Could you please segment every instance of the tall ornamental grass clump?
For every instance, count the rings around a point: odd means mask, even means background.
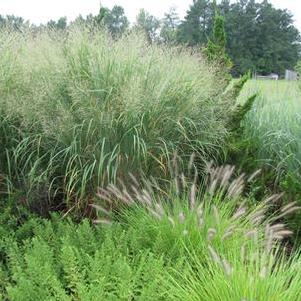
[[[115,181],[117,177],[126,180],[129,171],[136,175],[142,173],[152,176],[164,177],[168,175],[168,163],[173,153],[177,153],[186,165],[191,153],[195,152],[201,167],[207,159],[216,158],[221,155],[227,133],[226,129],[228,113],[234,101],[222,99],[225,83],[214,66],[209,66],[199,54],[183,48],[168,48],[164,46],[151,45],[141,36],[133,33],[114,41],[106,32],[84,28],[73,28],[64,33],[56,32],[24,33],[1,32],[0,71],[0,133],[1,144],[0,157],[1,161],[0,178],[1,192],[18,193],[24,202],[28,202],[36,209],[45,210],[61,208],[62,198],[70,210],[84,208],[94,194],[95,188]]]

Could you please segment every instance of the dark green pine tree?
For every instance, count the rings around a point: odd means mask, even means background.
[[[258,73],[267,74],[273,72],[283,75],[286,68],[290,69],[294,67],[300,55],[300,36],[298,30],[295,28],[293,18],[290,12],[286,10],[276,9],[272,4],[267,1],[258,2],[254,0],[241,0],[233,3],[229,0],[223,0],[219,6],[221,13],[225,18],[225,26],[227,34],[227,50],[233,62],[232,74],[237,75],[245,74],[248,70],[257,71]]]
[[[51,21],[47,22],[47,25],[45,25],[49,28],[56,30],[65,30],[67,27],[67,19],[66,17],[62,17],[57,20],[59,21],[49,20]]]
[[[95,18],[96,23],[102,26],[106,27],[113,37],[116,38],[120,37],[127,29],[129,25],[129,22],[125,14],[123,7],[119,6],[114,6],[111,10],[107,8],[103,7],[100,8],[99,14]]]
[[[221,0],[217,7],[219,12],[217,17],[215,13],[215,8],[211,1],[205,0],[194,0],[192,5],[188,11],[184,21],[178,27],[177,41],[192,46],[206,44],[210,35],[210,40],[207,46],[211,52],[219,52],[223,48],[216,45],[222,45],[224,40],[216,41],[214,37],[215,33],[211,35],[212,29],[216,21],[219,24],[221,29],[223,21],[227,35],[226,50],[233,63],[232,74],[236,76],[244,74],[250,70],[265,74],[273,72],[280,74],[284,74],[284,69],[292,69],[300,58],[301,48],[301,43],[299,31],[295,28],[292,14],[286,10],[276,9],[269,1],[241,0],[234,1],[226,0]],[[224,38],[222,34],[220,37]],[[223,16],[224,20],[220,17]]]
[[[180,21],[180,19],[174,7],[173,7],[171,8],[170,8],[169,12],[165,13],[163,20],[161,22],[162,24],[160,32],[160,39],[165,43],[171,44],[175,44],[177,39],[177,31]]]
[[[188,11],[184,21],[179,25],[177,38],[180,43],[184,43],[190,46],[201,45],[205,45],[207,42],[213,27],[214,12],[214,8],[212,5],[211,1],[207,0],[194,0],[193,3]]]
[[[7,28],[12,29],[17,31],[21,31],[21,29],[27,25],[28,25],[24,20],[23,18],[12,15],[10,15],[4,16],[0,15],[0,29],[3,28]]]
[[[134,30],[136,30],[144,32],[149,42],[150,43],[154,42],[157,39],[160,27],[160,21],[155,17],[150,14],[145,10],[141,9],[138,14],[136,18],[136,23],[134,27]]]
[[[261,73],[268,73],[275,72],[283,75],[286,69],[290,69],[295,66],[300,56],[300,36],[298,30],[293,25],[293,16],[286,10],[279,10],[274,8],[268,1],[264,0],[260,5],[260,8],[258,12],[257,25],[257,38],[258,40],[256,49],[254,49],[256,64],[256,70]]]

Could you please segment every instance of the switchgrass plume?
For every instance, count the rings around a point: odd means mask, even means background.
[[[196,164],[200,173],[204,171],[205,162],[223,157],[228,134],[227,125],[228,115],[235,103],[234,99],[221,106],[221,96],[225,87],[219,76],[219,68],[209,65],[201,55],[183,47],[170,47],[148,43],[144,37],[134,32],[114,41],[105,30],[72,25],[65,34],[51,31],[13,33],[0,30],[1,49],[0,54],[1,67],[0,82],[0,140],[1,144],[0,157],[2,163],[0,172],[3,177],[1,188],[6,195],[22,194],[29,204],[51,210],[58,208],[81,212],[85,211],[97,188],[117,183],[118,178],[126,183],[130,172],[137,176],[144,173],[149,178],[170,179],[174,157],[181,170],[183,166],[193,175]],[[192,187],[191,206],[193,207],[194,191]]]

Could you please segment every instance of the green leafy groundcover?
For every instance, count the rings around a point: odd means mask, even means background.
[[[1,284],[2,298],[12,300],[133,300],[137,299],[144,300],[165,300],[164,291],[161,287],[160,280],[166,272],[163,259],[149,251],[137,249],[135,253],[130,245],[134,243],[134,238],[130,232],[125,232],[122,226],[118,225],[105,229],[97,229],[89,224],[87,220],[78,225],[68,221],[60,221],[56,216],[50,221],[32,218],[18,229],[15,233],[2,230],[1,241],[2,260],[1,275]]]

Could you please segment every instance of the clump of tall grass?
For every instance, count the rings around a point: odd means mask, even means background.
[[[120,181],[120,187],[110,184],[105,188],[100,188],[98,194],[100,203],[91,205],[100,213],[101,218],[95,220],[95,224],[110,224],[115,211],[119,217],[118,212],[122,209],[131,214],[129,208],[134,208],[134,212],[140,208],[150,220],[156,219],[160,228],[168,225],[169,231],[175,231],[177,239],[179,235],[185,237],[191,235],[194,240],[192,249],[194,252],[212,241],[218,242],[217,248],[226,249],[227,243],[227,238],[234,236],[232,240],[237,245],[245,246],[246,238],[255,238],[257,248],[259,242],[267,242],[266,246],[269,252],[272,250],[274,240],[280,240],[293,233],[284,229],[285,225],[281,223],[274,224],[288,214],[298,211],[300,207],[294,202],[287,204],[271,215],[266,213],[277,204],[279,208],[279,201],[283,195],[278,194],[268,197],[256,205],[250,206],[248,199],[243,196],[246,184],[251,183],[261,171],[259,170],[249,177],[244,174],[235,177],[235,168],[229,165],[216,168],[209,164],[206,169],[207,175],[202,183],[198,184],[196,168],[191,181],[181,173],[163,189],[155,179],[148,180],[144,179],[140,180],[131,175],[132,182],[128,188]],[[148,234],[145,239],[153,240],[153,234]],[[142,231],[146,231],[146,225]],[[207,240],[201,239],[206,236]],[[238,239],[240,235],[242,240]]]
[[[227,134],[227,115],[233,102],[221,103],[225,84],[218,75],[218,69],[208,65],[200,55],[183,48],[168,48],[164,46],[150,45],[143,37],[133,33],[115,41],[106,32],[81,28],[73,28],[65,33],[43,32],[33,34],[29,32],[17,33],[1,31],[0,73],[1,109],[0,115],[1,147],[1,171],[6,193],[18,192],[26,201],[37,207],[47,207],[46,211],[58,208],[63,198],[69,209],[78,209],[86,206],[98,186],[113,182],[118,178],[126,179],[128,172],[164,177],[168,175],[168,163],[173,153],[177,151],[186,165],[192,152],[196,153],[201,167],[207,160],[219,157],[223,152],[224,141]]]
[[[283,222],[283,217],[301,209],[294,202],[283,206],[272,215],[268,213],[280,199],[281,195],[270,196],[257,205],[250,205],[249,201],[242,194],[246,185],[255,179],[259,171],[248,177],[243,174],[235,178],[234,167],[228,166],[215,168],[209,165],[206,183],[199,186],[195,181],[190,181],[181,174],[171,184],[169,192],[161,191],[155,180],[143,181],[133,178],[131,187],[128,191],[121,183],[119,188],[113,184],[99,191],[100,204],[92,205],[98,210],[100,217],[95,222],[99,224],[110,224],[114,215],[115,202],[121,202],[129,211],[122,214],[125,224],[130,224],[129,232],[135,227],[135,247],[142,245],[156,254],[163,253],[166,264],[178,262],[169,271],[169,277],[162,282],[166,286],[170,300],[280,300],[285,297],[289,300],[297,300],[301,296],[298,287],[301,275],[298,271],[301,257],[297,254],[291,253],[291,259],[287,258],[283,241],[292,234]]]

